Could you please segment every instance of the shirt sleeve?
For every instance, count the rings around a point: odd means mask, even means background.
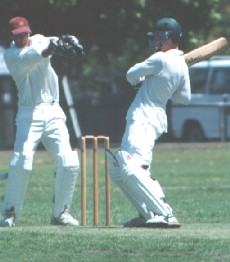
[[[191,91],[189,75],[187,74],[186,74],[183,82],[179,88],[174,92],[171,98],[172,101],[176,103],[185,104],[189,104],[189,103],[191,99]]]
[[[41,55],[43,50],[47,48],[48,48],[49,44],[50,40],[49,42],[49,37],[46,37],[42,35],[38,34],[36,35],[35,35],[31,37],[32,41],[32,46],[36,51],[39,55]]]
[[[126,76],[127,77],[127,81],[132,85],[135,85],[141,82],[142,79],[150,75],[157,75],[162,69],[162,61],[161,56],[159,51],[158,53],[154,54],[144,61],[140,63],[138,63],[129,69]]]
[[[41,55],[42,55],[43,50],[48,48],[50,41],[50,40],[54,40],[57,41],[58,39],[58,37],[54,36],[50,37],[46,37],[42,35],[37,34],[32,37],[33,44],[33,48]]]
[[[24,48],[22,49],[18,49],[13,45],[15,44],[11,44],[11,48],[6,51],[4,55],[4,58],[9,71],[15,80],[17,80],[26,75],[35,65],[39,63],[43,60],[45,59],[41,54],[42,50],[46,47],[47,47],[47,43],[48,43],[45,37],[42,37],[37,35],[37,36],[32,37],[32,45]]]

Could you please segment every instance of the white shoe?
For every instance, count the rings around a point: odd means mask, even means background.
[[[57,218],[53,217],[51,219],[51,224],[54,225],[66,225],[75,226],[79,226],[79,224],[78,220],[75,219],[69,214],[68,209],[65,209]]]
[[[169,218],[159,215],[155,215],[155,217],[150,219],[146,221],[146,225],[147,227],[160,228],[179,228],[181,225],[175,217],[171,217]]]
[[[163,216],[155,215],[153,215],[153,217],[149,219],[144,218],[141,214],[140,216],[132,219],[124,224],[125,227],[155,227],[157,228],[166,227],[168,226],[168,222],[166,220]]]
[[[168,228],[177,228],[181,227],[181,225],[176,218],[177,217],[169,217],[171,218],[167,218],[168,224]]]
[[[14,216],[10,216],[12,217],[7,217],[3,218],[0,222],[0,227],[14,227],[15,225],[15,221]]]
[[[134,218],[130,220],[125,223],[124,222],[124,227],[146,227],[146,220],[143,216],[139,215],[141,216]]]
[[[146,223],[146,227],[161,228],[169,227],[168,226],[168,222],[164,216],[160,215],[156,215],[152,218],[147,220]]]

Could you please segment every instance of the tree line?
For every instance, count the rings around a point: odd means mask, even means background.
[[[183,39],[180,46],[185,52],[190,50],[221,36],[228,36],[228,32],[230,27],[230,4],[228,0],[116,0],[7,0],[1,0],[0,5],[0,45],[7,47],[11,41],[7,26],[10,18],[14,16],[24,16],[29,20],[33,33],[40,33],[48,36],[52,35],[71,34],[76,36],[84,46],[86,53],[84,60],[74,61],[67,61],[63,59],[55,58],[54,62],[60,75],[64,73],[69,75],[75,88],[76,96],[92,91],[101,93],[124,92],[124,88],[127,84],[125,80],[125,75],[128,68],[133,64],[142,60],[147,57],[150,53],[146,36],[146,32],[150,31],[156,21],[162,17],[173,17],[181,24],[183,31]],[[228,54],[229,50],[225,52]]]

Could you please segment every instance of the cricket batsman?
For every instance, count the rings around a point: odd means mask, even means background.
[[[32,170],[33,158],[36,150],[39,143],[42,142],[45,147],[55,158],[55,171],[54,204],[51,216],[51,224],[79,226],[79,222],[71,216],[69,212],[79,170],[79,163],[77,151],[72,151],[69,140],[69,134],[65,123],[66,117],[59,104],[59,93],[58,78],[54,70],[51,65],[50,59],[53,54],[69,58],[76,58],[81,57],[84,53],[83,48],[79,43],[76,37],[68,35],[64,35],[59,37],[47,37],[38,34],[31,36],[31,30],[27,19],[23,17],[13,17],[9,22],[10,33],[13,40],[9,48],[5,51],[4,58],[10,73],[16,84],[18,93],[18,110],[16,120],[16,137],[14,145],[14,151],[11,157],[9,165],[8,175],[2,209],[3,218],[0,222],[0,226],[5,227],[12,227],[19,216],[22,209],[30,174]]]
[[[139,216],[125,223],[124,227],[156,227],[177,228],[181,226],[176,217],[174,217],[172,208],[166,203],[163,191],[159,183],[155,177],[151,178],[150,170],[152,159],[152,152],[156,141],[167,129],[166,105],[169,100],[183,104],[188,104],[191,97],[190,82],[188,68],[183,57],[183,52],[179,50],[178,45],[182,35],[181,25],[174,18],[161,18],[156,24],[152,32],[148,32],[149,41],[153,54],[148,58],[142,62],[136,64],[127,71],[127,81],[133,86],[140,86],[138,91],[127,113],[126,120],[126,129],[122,139],[120,150],[114,153],[107,149],[107,155],[109,162],[109,171],[111,178],[121,189],[137,210]]]

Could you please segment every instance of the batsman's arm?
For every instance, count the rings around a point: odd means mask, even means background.
[[[135,64],[134,66],[129,69],[126,75],[128,82],[136,88],[140,87],[140,86],[147,76],[154,75],[158,74],[162,69],[162,55],[161,53],[157,53],[152,55],[144,61],[140,63]]]

